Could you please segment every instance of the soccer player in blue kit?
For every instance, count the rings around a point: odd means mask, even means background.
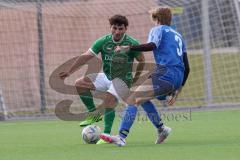
[[[115,49],[117,52],[124,51],[127,53],[129,50],[134,51],[153,51],[155,61],[156,65],[156,68],[148,79],[143,83],[127,98],[126,103],[128,104],[125,111],[119,130],[119,135],[114,136],[103,134],[100,135],[101,139],[103,139],[108,142],[116,144],[118,146],[122,146],[126,145],[125,137],[126,138],[135,119],[137,112],[137,106],[141,104],[147,112],[149,118],[154,125],[157,129],[158,134],[157,139],[155,143],[160,144],[167,138],[171,131],[171,129],[163,124],[159,115],[155,107],[150,100],[157,97],[164,98],[168,96],[168,104],[171,105],[176,101],[177,97],[185,83],[187,79],[190,70],[187,55],[185,44],[181,35],[176,31],[170,27],[171,23],[172,14],[170,8],[166,7],[161,8],[157,8],[151,11],[150,10],[151,17],[156,26],[152,28],[149,34],[148,39],[148,43],[134,46],[120,46]]]

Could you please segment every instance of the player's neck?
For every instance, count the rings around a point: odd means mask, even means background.
[[[115,43],[121,43],[123,40],[126,34],[124,34],[121,39],[117,40],[116,41],[112,35],[112,41]]]
[[[155,26],[160,26],[162,24],[158,21],[154,21]]]

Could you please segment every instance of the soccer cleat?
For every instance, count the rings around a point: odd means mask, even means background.
[[[126,144],[126,143],[125,139],[120,137],[119,135],[113,136],[106,134],[102,134],[101,133],[100,138],[109,143],[112,143],[120,147],[127,145]]]
[[[103,117],[102,117],[100,113],[99,113],[95,115],[91,114],[88,115],[88,116],[84,121],[80,122],[79,126],[82,127],[83,127],[93,124],[93,123],[101,121]]]
[[[97,140],[99,141],[95,144],[100,145],[104,144],[108,144],[110,143],[102,139],[99,139],[101,140]]]
[[[169,135],[171,131],[171,128],[167,127],[168,126],[163,126],[162,128],[158,130],[158,136],[156,141],[155,144],[160,144],[164,142],[164,141]]]

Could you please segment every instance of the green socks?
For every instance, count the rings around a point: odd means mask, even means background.
[[[89,91],[82,93],[80,96],[80,98],[84,104],[87,108],[89,112],[93,112],[95,110],[95,106],[92,95],[90,91]]]
[[[111,108],[107,108],[105,109],[104,120],[105,127],[104,129],[104,133],[110,134],[112,127],[115,116],[115,109]]]
[[[115,116],[115,109],[111,108],[107,108],[105,109],[104,120],[104,133],[110,134],[112,127]],[[95,106],[92,95],[90,91],[89,91],[82,93],[80,96],[80,98],[84,104],[87,108],[89,112],[93,112],[95,110]]]

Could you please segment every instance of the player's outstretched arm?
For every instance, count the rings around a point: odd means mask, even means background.
[[[136,56],[136,60],[140,63],[137,64],[136,72],[133,79],[133,85],[136,81],[137,83],[137,81],[140,77],[140,75],[141,75],[145,65],[145,58],[143,54],[141,53],[137,58]]]
[[[131,46],[118,46],[115,48],[115,52],[119,53],[123,51],[126,52],[130,50],[133,51],[141,51],[143,52],[152,51],[156,48],[156,44],[152,42],[144,44],[143,44]]]
[[[152,51],[157,48],[156,44],[152,42],[144,44],[142,44],[138,45],[130,46],[130,50],[135,51],[140,51],[145,52]]]
[[[73,64],[68,70],[60,73],[59,75],[61,79],[65,79],[67,77],[72,73],[80,66],[84,65],[88,60],[92,59],[95,55],[89,50],[88,51],[80,55]]]

